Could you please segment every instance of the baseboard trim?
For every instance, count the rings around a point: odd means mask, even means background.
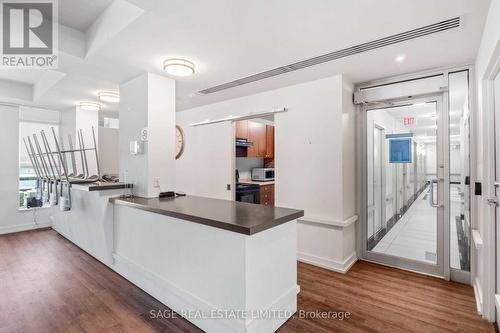
[[[482,292],[481,287],[479,281],[476,276],[473,282],[473,288],[475,296],[476,304],[478,313],[480,314],[484,313],[482,311],[483,306],[481,305],[483,304],[482,299]]]
[[[113,253],[114,262],[113,269],[118,273],[150,295],[154,297],[174,311],[180,314],[187,311],[198,312],[209,314],[215,311],[222,311],[219,308],[179,287],[150,271],[138,264],[118,254]],[[289,318],[281,318],[273,320],[261,320],[257,319],[249,320],[241,319],[229,320],[217,318],[212,320],[208,319],[190,318],[188,320],[206,332],[230,333],[231,332],[274,332]],[[292,315],[296,312],[297,305],[296,301],[298,289],[296,284],[264,310],[284,309]]]
[[[297,254],[297,260],[302,262],[323,268],[334,271],[342,273],[347,273],[352,266],[358,259],[355,252],[354,252],[345,260],[343,262],[330,259],[309,254],[298,251]]]
[[[300,223],[317,224],[325,226],[337,227],[341,228],[345,228],[356,222],[358,219],[358,215],[354,215],[342,221],[326,220],[318,219],[310,217],[303,217],[298,219],[299,224]]]
[[[4,226],[0,227],[0,235],[14,233],[25,231],[51,227],[52,225],[51,221],[47,219],[47,221],[35,223],[21,224],[20,225]]]

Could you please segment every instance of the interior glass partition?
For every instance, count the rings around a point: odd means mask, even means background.
[[[437,265],[437,247],[438,217],[436,208],[438,199],[437,188],[438,151],[437,146],[437,103],[430,102],[403,105],[395,107],[381,108],[367,111],[367,136],[366,149],[368,191],[367,196],[367,250],[383,254]]]
[[[450,268],[466,271],[470,271],[470,232],[471,228],[470,223],[470,127],[469,104],[469,70],[460,71],[449,73],[449,140],[450,192],[450,210],[449,214],[450,220]]]
[[[470,68],[465,67],[457,69],[438,71],[378,80],[358,86],[354,97],[357,104],[361,105],[363,138],[360,151],[362,163],[363,190],[361,219],[363,227],[360,233],[363,241],[362,257],[368,260],[465,282],[469,279],[471,234],[470,175]],[[399,152],[399,160],[392,155]]]

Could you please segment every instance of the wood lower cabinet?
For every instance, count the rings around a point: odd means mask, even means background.
[[[260,203],[266,205],[270,206],[274,206],[275,205],[274,196],[275,198],[274,184],[269,184],[271,185],[261,185],[260,188]]]

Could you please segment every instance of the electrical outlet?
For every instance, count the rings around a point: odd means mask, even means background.
[[[226,186],[227,191],[231,191],[231,185],[229,184],[227,184],[227,188]]]
[[[160,188],[160,178],[158,177],[154,177],[153,182],[153,186],[156,188]]]

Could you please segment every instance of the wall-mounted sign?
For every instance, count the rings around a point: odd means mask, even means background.
[[[405,126],[412,126],[416,125],[416,119],[413,117],[405,117],[403,120],[404,127]]]
[[[412,137],[407,137],[405,138],[393,138],[389,140],[389,163],[412,163],[411,153]]]

